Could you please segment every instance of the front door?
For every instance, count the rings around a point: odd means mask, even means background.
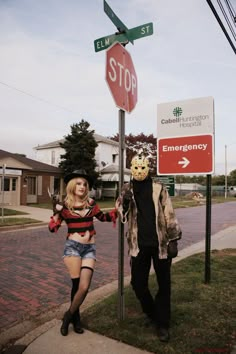
[[[0,178],[0,199],[1,197],[0,203],[2,203],[4,205],[18,205],[19,203],[18,197],[19,193],[18,186],[18,178],[16,177],[11,177],[8,176],[4,177],[4,188],[2,185],[2,179],[3,177]]]
[[[30,176],[28,176],[27,179],[27,204],[36,203],[37,203],[37,181],[36,177]]]

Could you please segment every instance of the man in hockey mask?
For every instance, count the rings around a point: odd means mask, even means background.
[[[171,281],[170,277],[171,259],[177,256],[177,242],[181,237],[181,228],[175,215],[167,189],[159,182],[153,180],[149,174],[149,160],[141,153],[134,156],[131,162],[131,171],[132,177],[130,183],[124,184],[119,200],[119,212],[123,223],[128,223],[127,240],[128,244],[131,268],[131,284],[144,312],[156,327],[158,336],[161,341],[165,342],[169,341],[169,334],[171,307]],[[154,299],[149,290],[148,284],[151,262],[155,271],[158,285],[158,290]]]

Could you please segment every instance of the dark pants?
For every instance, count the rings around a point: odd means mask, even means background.
[[[169,328],[171,306],[170,302],[171,292],[171,279],[170,275],[171,261],[170,259],[158,259],[158,248],[144,247],[138,253],[137,257],[131,257],[131,284],[135,293],[141,304],[143,312],[147,314],[147,316],[154,320],[158,327],[162,327]],[[158,290],[154,300],[149,290],[148,283],[151,265],[151,261],[153,261],[153,265],[156,275],[158,286]]]

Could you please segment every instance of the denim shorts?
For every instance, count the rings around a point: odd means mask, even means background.
[[[79,242],[72,240],[70,240],[68,239],[65,244],[63,258],[67,256],[74,256],[79,257],[82,259],[95,259],[96,261],[96,245],[94,244],[83,244]]]

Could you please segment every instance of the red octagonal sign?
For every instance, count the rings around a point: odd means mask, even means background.
[[[137,102],[137,77],[133,63],[130,55],[126,49],[119,43],[115,43],[114,45],[109,48],[106,52],[106,80],[111,91],[113,97],[117,106],[121,109],[126,111],[130,113],[134,108]]]

